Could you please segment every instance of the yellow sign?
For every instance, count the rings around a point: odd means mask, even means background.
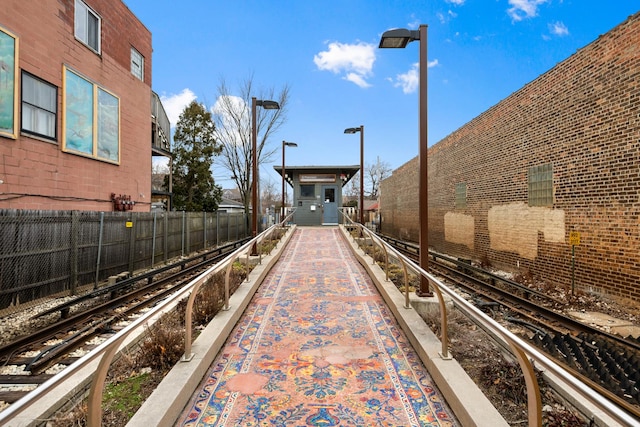
[[[569,233],[569,243],[573,246],[579,246],[580,244],[580,232],[576,232],[574,231]]]
[[[126,228],[132,228],[133,226],[133,222],[131,221],[127,221],[126,224]]]

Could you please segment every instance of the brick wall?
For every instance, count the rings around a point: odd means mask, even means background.
[[[74,0],[43,1],[5,0],[2,9],[9,12],[0,15],[0,26],[19,38],[19,72],[26,71],[58,88],[57,141],[51,141],[21,133],[17,139],[0,137],[0,209],[12,208],[19,209],[112,210],[111,193],[130,195],[136,203],[135,210],[149,211],[151,195],[151,34],[120,0],[88,0],[84,1],[101,17],[101,55],[95,53],[74,37]],[[120,114],[120,164],[114,164],[62,151],[62,118],[63,66],[66,66],[119,98]],[[145,58],[144,83],[133,76],[130,70],[130,58],[131,46],[139,51]],[[18,108],[20,108],[20,86],[18,92]]]
[[[494,266],[570,287],[572,282],[570,232],[580,232],[581,242],[575,249],[575,284],[578,289],[610,294],[636,300],[640,299],[640,65],[640,17],[638,13],[445,138],[429,149],[429,246],[438,251],[489,262]],[[418,161],[414,159],[395,171],[381,186],[382,231],[417,241],[417,173]],[[550,163],[553,168],[553,206],[531,207],[528,203],[528,168]],[[455,208],[455,185],[463,182],[467,187],[466,207]],[[466,239],[455,232],[463,225],[473,227],[472,239]]]

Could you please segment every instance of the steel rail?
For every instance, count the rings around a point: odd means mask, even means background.
[[[181,271],[144,286],[140,288],[121,295],[65,318],[48,326],[43,327],[33,334],[21,337],[9,343],[0,346],[0,360],[4,358],[9,359],[11,355],[36,341],[43,341],[56,335],[60,330],[73,328],[78,324],[86,323],[89,318],[95,316],[136,297],[150,292],[151,289],[157,288],[189,272],[196,271],[225,257],[227,253],[222,253],[199,263],[182,269]],[[71,307],[82,301],[86,301],[89,298],[81,297],[79,299],[70,301],[48,310],[52,313],[59,311],[63,308]],[[153,276],[149,272],[136,281],[140,281]],[[192,261],[201,258],[201,256],[192,258]],[[120,286],[117,290],[123,289],[125,286]],[[132,282],[125,287],[133,286]],[[112,292],[117,289],[108,289]],[[101,296],[107,292],[101,292]],[[97,294],[94,298],[98,298]]]
[[[612,401],[594,390],[588,385],[581,381],[537,349],[495,321],[461,296],[430,273],[424,270],[409,258],[375,235],[370,236],[380,239],[400,262],[407,263],[415,273],[428,279],[431,284],[449,297],[457,306],[461,310],[487,331],[489,331],[500,340],[502,344],[512,349],[520,365],[524,375],[527,388],[529,427],[542,427],[542,422],[540,393],[532,364],[532,360],[539,366],[543,367],[561,379],[581,397],[595,406],[603,413],[624,425],[633,426],[640,426],[638,418],[632,415]],[[366,228],[359,224],[353,223],[356,227]],[[441,314],[444,310],[444,304],[441,303]]]
[[[102,407],[102,394],[107,373],[112,360],[132,332],[142,328],[149,322],[171,309],[181,300],[190,296],[195,285],[209,277],[212,269],[219,269],[221,265],[226,265],[239,252],[244,251],[246,246],[259,243],[276,228],[280,227],[280,223],[269,228],[249,241],[239,249],[235,250],[219,263],[197,276],[175,293],[163,300],[117,333],[77,360],[66,369],[43,383],[37,388],[24,396],[0,413],[0,425],[6,425],[21,418],[42,399],[53,392],[69,378],[85,368],[93,370],[92,381],[89,396],[87,423],[89,427],[101,427]]]

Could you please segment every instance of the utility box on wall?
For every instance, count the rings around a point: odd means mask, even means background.
[[[342,189],[359,170],[359,166],[286,166],[285,176],[287,182],[293,189],[293,202],[292,206],[296,209],[293,218],[293,222],[298,225],[305,226],[334,225],[344,222],[338,210],[342,208]],[[275,166],[274,168],[282,177],[282,167]]]

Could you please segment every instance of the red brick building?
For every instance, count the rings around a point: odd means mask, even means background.
[[[112,194],[126,196],[128,210],[149,211],[151,199],[152,120],[151,63],[152,46],[150,33],[121,0],[49,0],[41,1],[3,0],[0,22],[0,209],[75,210],[114,211]]]
[[[428,153],[428,200],[429,246],[438,251],[472,259],[569,287],[572,283],[572,245],[575,249],[575,287],[580,289],[640,300],[640,42],[640,12],[613,29],[431,147]],[[418,162],[417,157],[397,170],[381,186],[382,232],[413,241],[418,241]]]

